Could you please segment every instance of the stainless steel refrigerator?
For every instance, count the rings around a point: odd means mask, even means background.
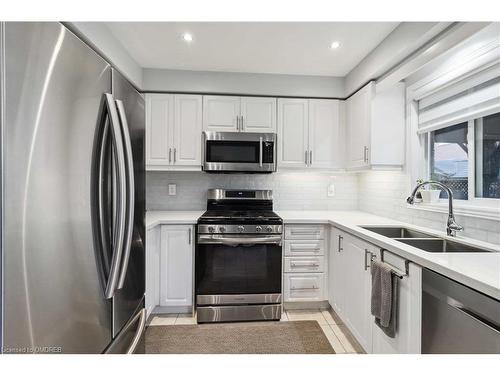
[[[0,39],[1,75],[1,105],[2,259],[1,344],[3,353],[123,353],[140,351],[145,322],[144,298],[145,280],[145,224],[144,101],[142,95],[101,57],[60,23],[8,23],[1,23]]]

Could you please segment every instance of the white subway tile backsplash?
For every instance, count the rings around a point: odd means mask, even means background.
[[[273,189],[274,209],[279,210],[345,210],[357,208],[357,195],[358,181],[356,175],[347,173],[332,175],[331,173],[313,172],[302,173],[296,172],[280,172],[267,175],[245,174],[211,174],[196,172],[147,172],[147,196],[146,205],[148,210],[204,210],[206,206],[206,193],[209,188],[256,189]],[[168,196],[168,183],[177,183],[177,196]],[[327,197],[327,188],[330,183],[335,183],[336,193],[334,197]]]
[[[447,213],[434,212],[408,208],[406,202],[406,198],[410,193],[414,185],[410,179],[409,175],[399,171],[371,171],[358,174],[358,208],[363,211],[428,228],[444,231],[446,226]],[[490,220],[477,218],[456,214],[457,222],[465,227],[464,231],[458,235],[472,238],[496,244],[500,244],[500,222],[495,220]]]

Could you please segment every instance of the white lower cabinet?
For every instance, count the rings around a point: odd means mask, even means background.
[[[284,299],[287,302],[314,301],[324,301],[324,273],[286,273],[284,279],[284,288],[285,292]]]
[[[145,302],[148,317],[156,309],[161,312],[185,312],[193,305],[194,249],[194,231],[192,225],[160,225],[148,230],[146,240],[146,289]]]
[[[420,353],[420,338],[421,306],[420,302],[421,286],[421,268],[417,265],[410,263],[408,276],[400,280],[399,287],[399,304],[397,322],[397,332],[395,338],[387,337],[374,322],[374,318],[371,314],[371,284],[370,261],[371,255],[380,260],[380,248],[343,231],[336,228],[331,228],[330,233],[328,295],[328,299],[331,306],[344,322],[367,353]],[[404,259],[385,251],[384,258],[391,266],[404,272]]]
[[[193,256],[194,252],[193,229],[191,225],[161,225],[161,232],[160,278],[160,306],[177,307],[193,306]]]
[[[160,279],[159,275],[160,271],[160,227],[158,226],[148,230],[146,236],[146,283],[145,300],[147,316],[148,317],[159,303],[159,297]]]
[[[284,302],[317,302],[327,300],[326,287],[327,263],[325,255],[325,250],[327,241],[327,237],[324,225],[285,225],[284,242],[284,278],[283,282],[284,298]]]

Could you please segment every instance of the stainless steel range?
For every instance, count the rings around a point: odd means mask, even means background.
[[[234,190],[212,189],[208,191],[207,210],[198,221],[195,267],[196,280],[195,284],[196,292],[197,319],[199,323],[229,321],[278,320],[281,316],[282,286],[282,219],[272,211],[272,190]]]

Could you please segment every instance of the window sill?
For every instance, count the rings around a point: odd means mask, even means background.
[[[491,220],[500,221],[500,204],[496,203],[491,204],[498,206],[496,207],[469,204],[454,201],[454,214],[458,215]],[[448,214],[448,202],[443,200],[435,203],[416,203],[412,205],[407,205],[408,208],[412,209],[436,212],[444,213]]]

